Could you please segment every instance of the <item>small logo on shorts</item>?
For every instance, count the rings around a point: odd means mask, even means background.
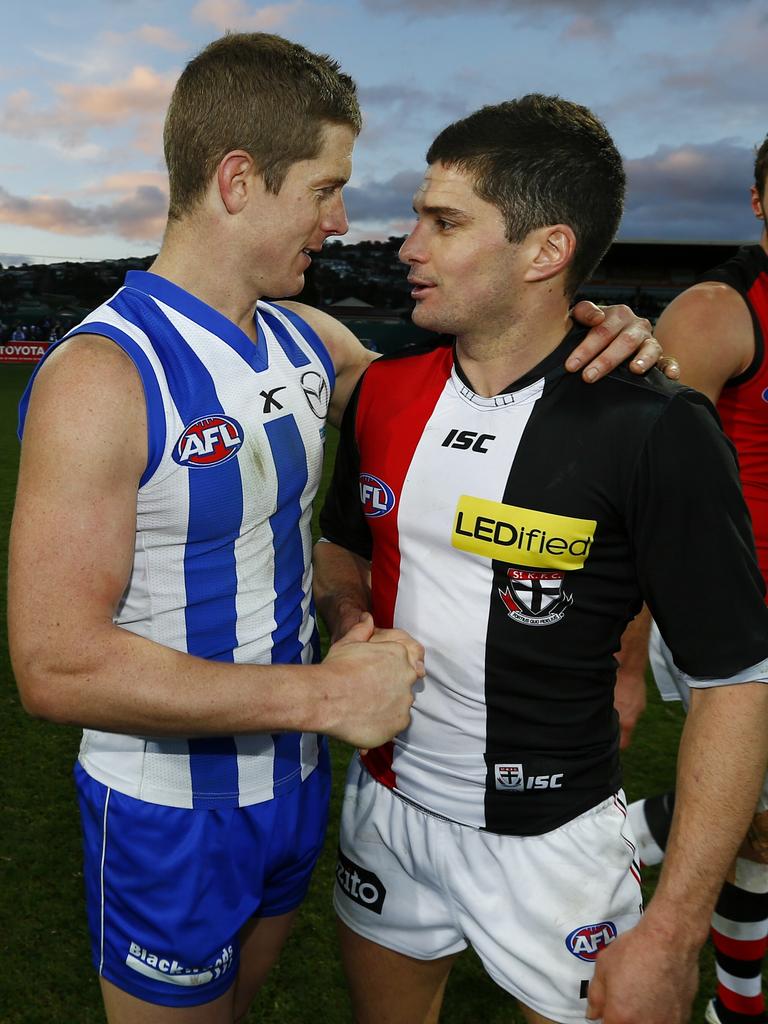
[[[232,967],[234,960],[234,951],[232,945],[222,948],[215,962],[202,967],[190,967],[183,965],[174,959],[166,958],[154,953],[131,940],[125,962],[127,966],[146,977],[171,984],[186,987],[195,987],[206,984],[217,979]]]
[[[386,888],[377,876],[356,864],[344,855],[339,848],[336,875],[337,883],[343,892],[353,901],[365,908],[377,914],[381,914],[386,894]]]
[[[617,930],[615,924],[609,921],[604,921],[598,923],[581,926],[570,933],[565,939],[565,943],[569,951],[575,956],[583,961],[594,962],[599,951],[604,948],[617,937]]]

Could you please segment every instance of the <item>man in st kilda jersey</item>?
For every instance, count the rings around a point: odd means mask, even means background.
[[[409,630],[426,648],[426,677],[417,685],[410,725],[390,743],[362,753],[350,768],[344,805],[335,901],[358,1024],[436,1022],[452,962],[471,943],[492,978],[518,999],[529,1022],[603,1020],[604,1024],[684,1024],[695,988],[697,957],[722,877],[752,814],[768,753],[768,614],[733,455],[704,396],[653,375],[639,381],[620,367],[592,389],[561,370],[562,354],[581,333],[568,317],[568,299],[600,260],[620,221],[625,182],[621,160],[605,128],[587,109],[555,97],[533,95],[481,110],[443,130],[427,153],[428,169],[415,197],[416,226],[400,251],[413,288],[415,322],[453,338],[369,367],[345,413],[334,478],[321,520],[325,541],[316,547],[318,607],[337,636],[370,607],[377,626]],[[642,919],[638,870],[621,787],[613,651],[645,598],[694,689],[681,750],[676,821],[656,895]],[[718,580],[729,581],[727,602],[712,593]]]

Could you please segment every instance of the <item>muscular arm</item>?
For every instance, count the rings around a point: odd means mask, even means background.
[[[602,1017],[605,1024],[685,1024],[696,987],[698,952],[707,935],[710,917],[723,879],[751,819],[768,759],[768,684],[750,683],[693,691],[679,754],[675,811],[661,877],[653,899],[639,924],[606,948],[598,958],[596,974],[589,990],[589,1018]]]
[[[658,320],[655,333],[665,352],[679,360],[682,382],[704,393],[715,405],[726,382],[748,368],[754,356],[754,330],[747,306],[737,292],[727,285],[715,282],[707,282],[694,286],[675,298]]]
[[[130,573],[133,559],[137,491],[146,460],[146,414],[140,379],[127,355],[105,338],[81,336],[70,341],[43,366],[34,385],[26,423],[9,563],[9,632],[14,670],[24,705],[33,714],[55,721],[142,735],[209,735],[297,729],[328,732],[360,745],[372,744],[371,727],[392,734],[406,725],[420,648],[399,643],[367,644],[373,629],[369,619],[332,650],[324,663],[316,666],[251,666],[208,661],[169,649],[112,624]]]

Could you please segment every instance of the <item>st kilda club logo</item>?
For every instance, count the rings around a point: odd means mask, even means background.
[[[175,462],[181,466],[193,468],[206,468],[224,463],[235,456],[243,444],[244,436],[243,428],[234,418],[218,414],[201,417],[187,425],[175,444],[172,455]]]
[[[552,624],[563,618],[566,610],[572,603],[573,596],[564,592],[562,588],[565,573],[560,571],[540,571],[514,566],[507,569],[508,584],[505,590],[499,589],[499,595],[507,610],[509,617],[518,622],[533,626],[543,626]]]

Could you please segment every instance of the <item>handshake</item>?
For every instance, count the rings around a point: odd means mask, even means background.
[[[425,673],[423,647],[407,633],[398,629],[376,629],[371,614],[365,613],[330,648],[322,666],[326,670],[327,684],[323,695],[326,704],[322,731],[363,749],[380,746],[408,726],[414,697],[413,686]]]

